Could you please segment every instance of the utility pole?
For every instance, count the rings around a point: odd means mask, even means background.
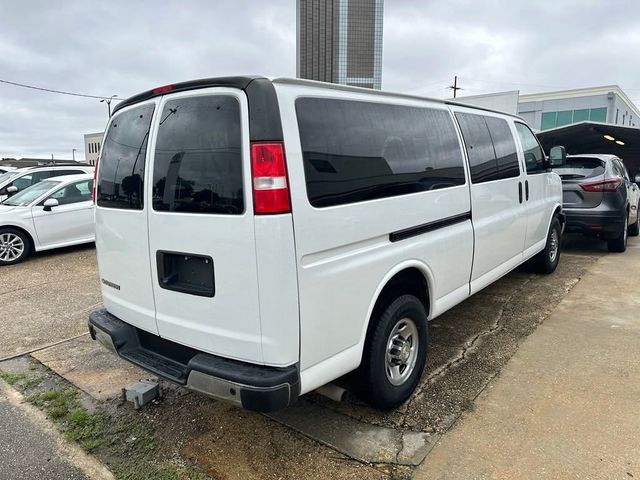
[[[448,88],[453,90],[453,98],[456,98],[457,96],[457,90],[462,90],[462,87],[458,87],[457,84],[457,76],[454,76],[454,83],[453,85],[448,87]]]
[[[72,149],[72,156],[74,163],[75,161],[75,153],[76,149],[74,149],[76,148]]]
[[[109,98],[104,98],[100,100],[100,103],[106,103],[108,108],[108,113],[109,119],[111,116],[111,110],[110,106],[112,99],[118,95],[113,95]]]

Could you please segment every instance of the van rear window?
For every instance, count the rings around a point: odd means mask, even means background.
[[[244,210],[240,115],[240,107],[236,98],[228,95],[211,95],[181,98],[167,101],[160,118],[154,158],[153,177],[153,208],[158,211],[184,212],[206,214],[242,214]]]
[[[434,109],[323,98],[300,98],[295,102],[302,147],[308,199],[314,207],[325,207],[444,188],[465,184],[462,154],[452,118],[447,111]]]
[[[143,184],[146,152],[150,126],[155,106],[151,104],[147,104],[126,111],[114,117],[108,129],[99,163],[99,182],[97,188],[97,206],[113,208],[142,210],[143,206]]]

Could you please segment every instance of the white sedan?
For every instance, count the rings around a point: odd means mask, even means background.
[[[56,177],[42,181],[15,194],[0,204],[0,266],[14,264],[23,260],[33,251],[39,251],[78,244],[93,242],[95,238],[94,227],[94,205],[92,199],[93,177],[89,174]]]

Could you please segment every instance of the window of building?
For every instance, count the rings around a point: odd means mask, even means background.
[[[123,112],[114,117],[107,131],[105,147],[99,166],[100,170],[99,181],[97,188],[97,205],[104,207],[141,210],[143,206],[143,182],[147,144],[151,120],[154,110],[154,105],[147,104]]]
[[[242,214],[244,210],[241,125],[240,106],[235,97],[227,95],[211,95],[184,98],[168,101],[165,105],[159,124],[154,158],[153,177],[153,209],[160,211],[189,212],[199,214]]]
[[[542,115],[541,130],[545,130],[557,127],[557,112],[543,112]]]
[[[527,173],[537,173],[545,171],[545,158],[544,153],[536,137],[529,128],[529,127],[516,121],[516,129],[522,145]]]
[[[561,111],[557,112],[557,117],[556,126],[558,127],[571,124],[574,123],[573,120],[573,113],[572,109],[567,111]]]
[[[618,124],[619,113],[619,109],[616,109],[615,124]]]
[[[316,207],[327,207],[450,187],[465,184],[463,157],[453,120],[446,110],[322,98],[300,98],[295,102],[302,147],[307,193],[310,203]]]
[[[541,130],[545,130],[584,121],[606,122],[607,110],[606,106],[601,108],[581,109],[552,112],[542,112]],[[625,121],[625,117],[623,114],[623,125]]]
[[[606,122],[607,109],[608,108],[605,107],[601,108],[596,108],[590,109],[590,114],[589,119],[590,121],[599,122]]]

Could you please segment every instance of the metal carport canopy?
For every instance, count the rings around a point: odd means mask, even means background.
[[[589,154],[602,153],[615,155],[622,159],[633,177],[636,173],[640,173],[640,128],[585,121],[536,133],[547,154],[552,146],[559,145],[565,146],[568,154]],[[607,139],[605,135],[613,138],[614,140]],[[623,145],[615,142],[622,141]]]

